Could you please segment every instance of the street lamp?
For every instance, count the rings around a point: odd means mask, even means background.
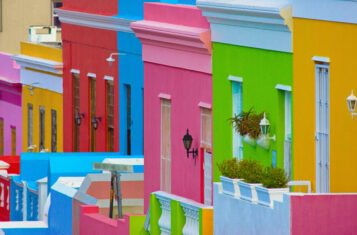
[[[112,66],[112,63],[116,61],[115,60],[113,57],[115,55],[119,55],[117,56],[124,55],[126,54],[124,53],[111,53],[109,57],[107,58],[106,59],[106,60],[109,64],[109,66]]]
[[[351,95],[346,99],[347,101],[348,109],[350,113],[351,111],[352,119],[353,119],[356,114],[357,116],[357,113],[354,113],[354,112],[356,108],[357,98],[355,95],[354,97],[353,91],[352,89]]]
[[[187,158],[189,158],[189,154],[192,153],[192,156],[195,161],[195,165],[196,163],[196,159],[198,155],[198,149],[194,149],[194,147],[190,152],[190,150],[192,143],[193,139],[191,135],[190,136],[189,131],[187,128],[187,132],[186,134],[183,138],[183,140],[184,146],[187,152]]]

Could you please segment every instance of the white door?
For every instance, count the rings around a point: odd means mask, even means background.
[[[315,135],[316,147],[316,192],[325,193],[330,192],[329,185],[329,157],[330,153],[329,144],[329,66],[325,65],[317,64],[316,67],[316,131]]]
[[[206,148],[204,151],[204,193],[204,204],[208,205],[212,205],[212,153],[210,153]]]

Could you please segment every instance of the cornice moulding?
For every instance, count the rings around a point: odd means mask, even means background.
[[[183,50],[197,53],[206,54],[210,54],[211,52],[210,33],[209,29],[192,27],[177,25],[170,24],[144,20],[131,23],[131,27],[135,32],[136,36],[140,39],[143,44],[147,44],[154,45],[160,47],[166,47],[179,50]]]
[[[12,56],[11,58],[16,61],[17,64],[24,67],[40,70],[56,74],[63,74],[63,63],[57,62],[50,60],[42,59],[34,57],[23,55],[15,55],[17,56]]]
[[[124,32],[133,33],[129,25],[134,21],[129,19],[119,18],[115,17],[88,13],[74,11],[63,9],[55,9],[55,13],[58,14],[60,21],[63,23],[82,26],[107,30],[117,31]]]
[[[292,52],[291,33],[289,26],[291,26],[291,16],[286,12],[291,11],[291,6],[290,1],[286,0],[276,1],[278,2],[256,1],[248,2],[244,0],[223,1],[221,0],[198,0],[197,5],[202,11],[204,16],[206,16],[211,25],[212,31],[212,41],[217,42],[235,45],[287,52]]]

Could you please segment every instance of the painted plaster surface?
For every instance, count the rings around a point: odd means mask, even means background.
[[[160,152],[161,126],[160,122],[161,118],[161,101],[158,95],[162,93],[171,95],[171,175],[171,193],[198,201],[201,200],[200,190],[202,183],[200,176],[202,169],[200,165],[202,155],[199,156],[195,164],[193,158],[186,158],[186,151],[182,143],[182,139],[188,128],[193,138],[192,148],[196,148],[200,147],[201,108],[198,106],[199,102],[211,103],[212,98],[210,91],[212,88],[211,79],[211,75],[203,73],[185,70],[156,64],[146,63],[144,72],[145,78],[144,111],[145,115],[144,126],[145,127],[144,134],[145,138],[144,149],[145,158],[150,160],[145,161],[145,208],[148,204],[149,194],[154,191],[160,190]]]
[[[357,53],[357,49],[353,46],[357,38],[357,32],[356,25],[350,24],[295,18],[294,23],[294,100],[293,104],[294,114],[293,118],[294,128],[294,180],[310,180],[312,183],[312,189],[315,190],[315,104],[315,64],[312,60],[313,56],[329,57],[330,62],[330,112],[330,192],[356,192],[357,188],[357,182],[354,180],[357,176],[357,172],[355,168],[357,160],[354,156],[357,151],[357,146],[354,141],[357,130],[356,120],[352,120],[351,115],[348,111],[346,103],[347,96],[351,94],[351,89],[356,89],[357,83],[356,79],[351,79],[355,73],[354,69],[356,65],[353,55]]]
[[[352,234],[354,234],[357,230],[357,225],[354,219],[357,215],[357,194],[315,194],[307,195],[309,194],[301,196],[291,196],[291,235],[303,235],[307,234],[316,235]]]
[[[277,202],[274,203],[274,209],[239,199],[222,193],[220,189],[220,183],[214,183],[214,234],[227,234],[244,235],[248,234],[271,235],[290,235],[290,201],[289,196],[285,195],[283,203]]]
[[[102,121],[100,122],[96,131],[96,151],[101,152],[106,151],[106,141],[107,143],[106,132],[106,89],[104,76],[110,76],[114,78],[114,113],[119,114],[118,79],[118,61],[114,62],[111,67],[106,60],[112,52],[117,51],[117,39],[116,32],[67,24],[63,24],[63,54],[65,63],[63,75],[64,98],[63,100],[64,110],[64,124],[67,128],[64,129],[64,152],[72,152],[73,148],[73,131],[74,119],[72,105],[73,96],[72,87],[72,77],[71,70],[76,68],[80,73],[80,111],[84,112],[85,116],[79,129],[80,137],[80,152],[88,152],[90,149],[90,125],[89,98],[89,82],[88,73],[96,74],[96,116],[102,117]],[[119,126],[119,119],[118,115],[114,115],[114,143],[119,142]],[[119,145],[115,144],[114,151],[119,151]]]
[[[252,107],[257,112],[266,112],[271,126],[270,131],[270,135],[276,135],[276,142],[272,141],[268,151],[258,146],[253,147],[243,142],[243,158],[259,160],[264,165],[269,167],[272,163],[272,152],[274,149],[277,153],[277,167],[284,168],[284,135],[285,131],[284,118],[284,92],[275,89],[276,84],[292,85],[292,53],[287,53],[244,47],[218,43],[213,43],[213,105],[215,112],[213,116],[213,128],[214,150],[213,167],[214,181],[219,181],[219,173],[216,163],[233,156],[232,133],[233,133],[232,126],[227,119],[232,117],[232,81],[228,80],[229,75],[240,77],[243,79],[242,87],[243,93],[243,111],[247,111]]]
[[[4,155],[12,155],[12,148],[11,127],[16,127],[16,154],[21,154],[22,132],[22,119],[21,96],[21,85],[14,83],[19,83],[20,79],[20,69],[14,62],[11,58],[11,54],[0,53],[0,89],[1,87],[0,96],[0,118],[2,118],[4,122]]]
[[[118,11],[118,1],[109,0],[97,1],[78,0],[78,1],[65,0],[61,1],[63,2],[64,9],[75,11],[83,12],[92,13],[103,15],[108,15],[108,16],[116,14]]]

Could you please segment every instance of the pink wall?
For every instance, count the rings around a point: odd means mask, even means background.
[[[22,119],[21,96],[21,92],[22,90],[20,82],[20,70],[13,62],[9,54],[0,53],[0,116],[4,121],[4,155],[12,155],[11,150],[11,126],[16,127],[16,144],[17,148],[16,155],[20,155],[22,148]]]
[[[98,207],[96,206],[85,205],[80,207],[80,235],[87,235],[89,234],[94,235],[99,235],[108,234],[113,235],[130,234],[130,217],[127,215],[124,216],[124,219],[119,219],[115,220],[102,215],[98,213]]]
[[[347,234],[356,234],[357,228],[356,218],[357,218],[357,194],[327,194],[325,195],[315,195],[291,196],[291,235],[324,235]]]
[[[201,108],[197,105],[201,102],[212,104],[212,84],[211,75],[209,74],[145,62],[144,65],[144,142],[145,167],[145,211],[149,203],[149,194],[160,189],[160,155],[161,123],[161,101],[158,95],[162,93],[171,95],[171,193],[192,199],[196,201],[200,202],[201,177],[202,166],[200,165],[201,159],[201,155],[196,161],[196,166],[192,157],[186,158],[186,151],[183,145],[182,139],[188,128],[193,138],[192,148],[200,148]]]

